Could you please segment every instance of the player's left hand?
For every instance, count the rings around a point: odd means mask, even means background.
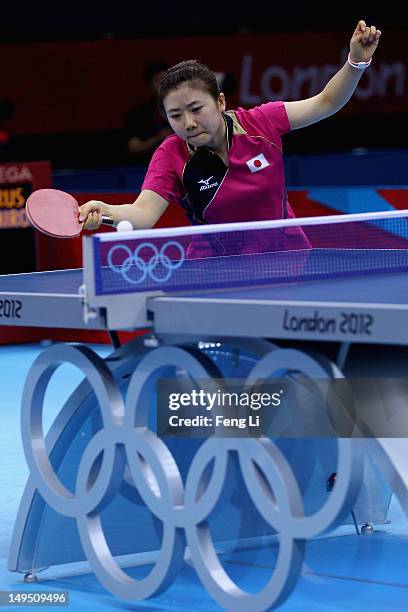
[[[381,31],[374,26],[367,26],[365,21],[360,20],[357,25],[356,29],[353,34],[350,43],[350,49],[351,59],[355,62],[366,62],[370,60],[374,53],[378,45],[381,34]]]

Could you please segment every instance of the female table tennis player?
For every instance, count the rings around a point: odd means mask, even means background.
[[[351,38],[349,56],[343,67],[335,74],[320,93],[308,99],[286,102],[270,102],[248,110],[226,111],[225,95],[219,90],[215,75],[205,66],[194,60],[180,62],[165,73],[160,85],[159,104],[174,131],[156,150],[148,168],[140,195],[133,204],[113,205],[98,201],[89,201],[80,207],[80,220],[85,219],[85,229],[96,229],[100,226],[103,214],[112,217],[115,225],[122,220],[129,220],[135,229],[153,227],[165,210],[171,200],[180,200],[193,223],[221,223],[279,219],[293,216],[286,194],[282,154],[281,135],[319,121],[335,113],[345,105],[352,95],[364,71],[370,64],[381,35],[380,31],[360,20]],[[275,250],[308,248],[308,243],[301,229],[293,227],[284,232],[284,244],[267,245],[268,238],[257,232],[258,239],[247,244],[243,238],[234,248],[243,253]],[[189,256],[196,257],[223,254],[226,247],[213,240],[198,238],[190,243]]]

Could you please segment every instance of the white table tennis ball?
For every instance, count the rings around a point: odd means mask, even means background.
[[[125,232],[133,230],[133,227],[131,223],[127,220],[123,220],[118,223],[116,228],[118,232]]]

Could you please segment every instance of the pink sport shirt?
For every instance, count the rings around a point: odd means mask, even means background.
[[[183,205],[193,223],[212,224],[289,218],[294,216],[286,195],[281,136],[291,130],[283,102],[270,102],[248,110],[240,108],[224,114],[227,130],[229,167],[225,165],[221,158],[204,147],[192,151],[178,135],[170,135],[156,150],[150,163],[142,188],[152,190],[168,201],[177,200]],[[210,243],[205,237],[197,237],[190,243],[188,257],[199,257],[311,248],[301,228],[292,227],[281,231],[248,233],[248,239],[242,238],[238,241],[228,241],[227,235]]]

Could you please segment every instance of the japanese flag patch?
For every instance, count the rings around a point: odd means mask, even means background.
[[[250,171],[253,173],[257,172],[261,170],[270,165],[266,158],[265,158],[264,154],[260,154],[246,162],[247,165]]]

